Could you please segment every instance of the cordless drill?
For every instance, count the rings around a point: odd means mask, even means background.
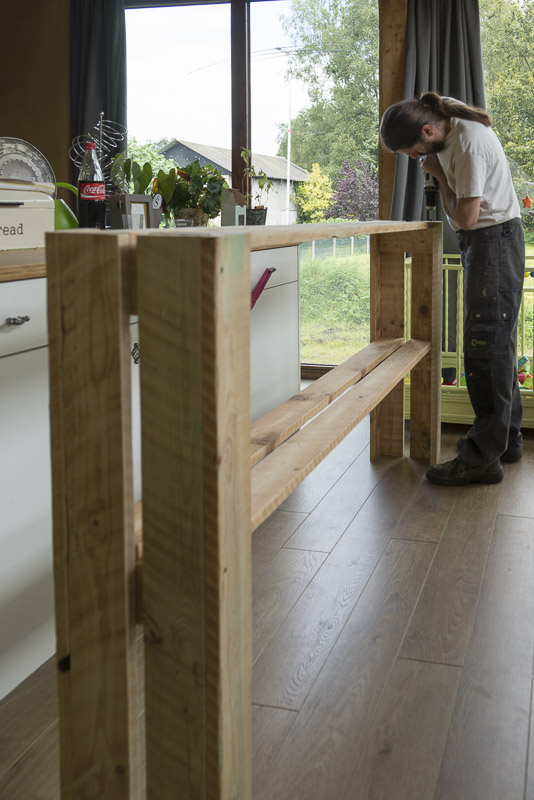
[[[424,175],[424,185],[425,201],[427,216],[427,221],[433,220],[436,207],[437,199],[437,194],[439,190],[439,185],[435,177],[425,170]]]

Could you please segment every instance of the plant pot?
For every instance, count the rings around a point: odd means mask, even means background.
[[[262,208],[247,208],[246,213],[246,225],[265,225],[266,223],[267,208],[266,207]]]
[[[191,226],[195,227],[200,226],[207,226],[209,218],[207,214],[202,211],[202,209],[197,207],[198,208],[190,208],[178,209],[174,211],[175,226],[178,227]]]

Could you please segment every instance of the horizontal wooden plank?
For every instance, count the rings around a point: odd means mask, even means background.
[[[311,385],[254,422],[251,428],[251,466],[253,466],[345,391],[360,380],[394,352],[400,348],[404,340],[400,338],[384,338],[375,341],[317,380]]]
[[[252,469],[251,478],[251,526],[253,530],[274,510],[339,442],[361,421],[430,350],[430,342],[411,339],[324,411]]]
[[[388,220],[377,220],[364,222],[328,223],[282,226],[260,226],[250,230],[251,250],[299,244],[305,241],[366,235],[371,235],[379,233],[395,233],[412,230],[422,230],[439,223],[394,221]]]
[[[46,274],[45,257],[45,247],[34,247],[36,248],[24,249],[6,250],[0,251],[0,282],[22,280],[39,277],[44,277]]]
[[[374,220],[363,222],[323,223],[300,225],[272,226],[258,226],[211,228],[188,228],[160,230],[156,229],[142,231],[138,235],[145,236],[164,235],[209,238],[219,238],[234,234],[238,231],[246,233],[249,237],[251,250],[257,250],[298,245],[307,241],[368,235],[395,233],[410,231],[425,230],[434,225],[440,225],[441,223],[421,221]],[[101,235],[106,235],[110,232],[104,231]]]
[[[250,236],[250,250],[258,250],[298,245],[307,241],[387,233],[398,233],[403,231],[424,230],[434,223],[415,221],[411,222],[384,220],[376,220],[367,222],[321,223],[308,225],[266,226],[239,228],[240,232],[244,230]],[[0,252],[0,282],[41,277],[46,277],[45,248],[34,248],[29,250],[13,250]],[[237,228],[228,226],[223,228],[159,229],[143,231],[141,235],[199,236],[208,238],[221,237],[234,233]],[[114,230],[100,231],[102,236],[111,236],[125,233]],[[84,229],[73,229],[64,233],[73,234],[84,234]]]

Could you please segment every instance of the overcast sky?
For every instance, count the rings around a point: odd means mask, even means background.
[[[216,4],[207,6],[187,6],[168,8],[130,10],[126,11],[128,71],[128,134],[140,141],[178,138],[202,144],[231,148],[230,4]],[[277,123],[288,123],[290,108],[292,116],[309,103],[304,84],[286,78],[287,57],[278,53],[275,48],[291,45],[280,24],[280,16],[288,12],[289,0],[251,3],[252,97],[252,149],[259,154],[276,155]]]

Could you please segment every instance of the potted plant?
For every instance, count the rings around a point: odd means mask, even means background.
[[[160,170],[152,184],[152,195],[161,197],[161,205],[164,216],[169,220],[173,216],[177,225],[184,220],[184,224],[201,225],[207,225],[209,219],[217,218],[221,210],[222,191],[227,185],[219,170],[209,163],[201,166],[199,161],[195,160],[190,164],[182,168],[172,168],[167,172]]]
[[[152,202],[148,194],[153,178],[153,169],[150,163],[146,162],[142,165],[132,159],[127,157],[125,152],[116,154],[111,167],[110,178],[118,191],[109,195],[110,215],[111,227],[119,229],[125,227],[123,220],[137,210],[145,220],[143,227],[159,227],[162,212],[157,203]]]
[[[266,223],[267,208],[263,203],[263,196],[265,193],[265,201],[273,184],[263,169],[257,170],[251,163],[251,154],[250,150],[246,148],[242,148],[241,155],[246,165],[243,174],[243,191],[247,204],[246,220],[248,225],[260,225]],[[246,178],[256,179],[256,190],[255,194],[245,193],[244,186]],[[256,201],[253,207],[252,203],[252,197]]]

